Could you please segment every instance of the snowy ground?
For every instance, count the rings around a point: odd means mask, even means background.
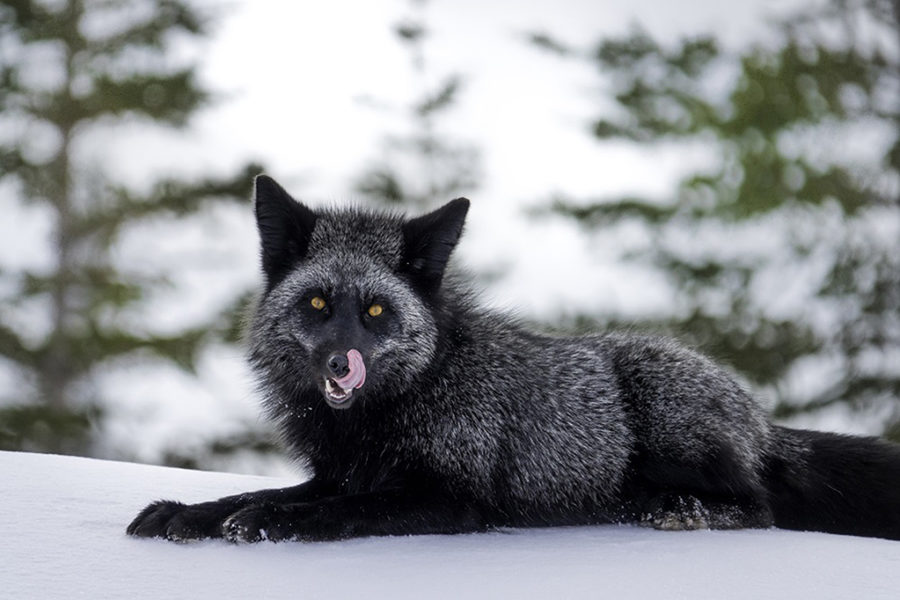
[[[149,500],[162,497],[198,501],[255,488],[287,485],[289,480],[181,470],[78,458],[0,452],[0,479],[4,489],[0,512],[0,597],[21,600],[67,598],[351,598],[579,598],[738,598],[895,599],[900,589],[900,542],[820,534],[776,531],[698,532],[660,532],[623,526],[520,530],[488,534],[361,539],[336,543],[233,546],[219,540],[185,545],[126,537],[125,525]]]

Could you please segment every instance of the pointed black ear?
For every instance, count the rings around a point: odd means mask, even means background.
[[[459,239],[470,203],[468,199],[459,198],[430,213],[410,220],[404,224],[403,231],[405,250],[404,259],[401,265],[401,270],[410,274],[413,279],[428,290],[436,289],[440,283],[448,260]]]
[[[265,175],[258,175],[255,180],[255,211],[261,246],[262,266],[266,279],[268,291],[278,284],[297,263],[305,257],[317,217],[313,211],[295,200],[273,179]]]

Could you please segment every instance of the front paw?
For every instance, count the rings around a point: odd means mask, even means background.
[[[273,504],[262,504],[248,507],[238,511],[226,519],[222,525],[221,533],[225,539],[234,543],[254,543],[266,540],[276,542],[294,539],[294,534],[290,516],[285,507]]]
[[[126,529],[127,534],[139,537],[156,537],[178,542],[184,542],[221,536],[221,523],[227,515],[233,512],[234,508],[220,502],[211,502],[189,505],[173,501],[155,501],[142,510]]]

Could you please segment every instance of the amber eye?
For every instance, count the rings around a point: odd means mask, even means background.
[[[325,308],[326,304],[325,300],[318,296],[314,296],[310,301],[311,305],[317,310],[322,310]]]
[[[383,312],[383,307],[379,304],[373,304],[367,309],[367,314],[372,317],[376,317],[380,316]]]

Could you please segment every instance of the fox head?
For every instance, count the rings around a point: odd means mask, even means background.
[[[296,201],[271,178],[260,174],[255,183],[255,211],[260,240],[264,290],[256,306],[250,329],[250,360],[269,392],[283,399],[314,391],[333,409],[347,409],[362,398],[401,393],[431,364],[438,346],[438,323],[430,308],[437,300],[447,262],[461,234],[470,201],[460,197],[435,211],[413,219],[352,209],[315,211]]]

